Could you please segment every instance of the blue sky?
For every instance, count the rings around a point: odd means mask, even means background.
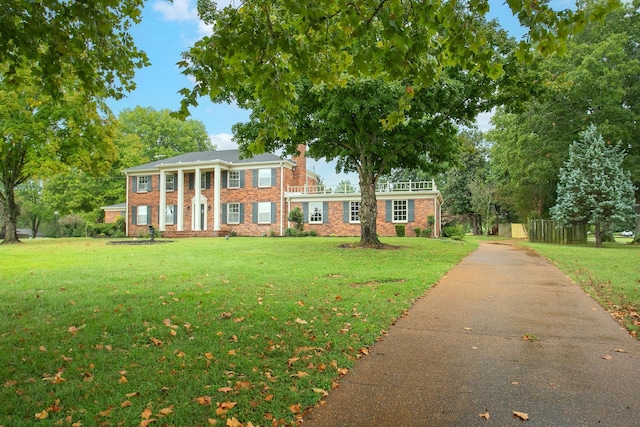
[[[129,93],[126,98],[108,103],[116,115],[124,109],[138,106],[177,110],[181,99],[177,91],[192,84],[187,77],[182,75],[176,63],[181,60],[181,53],[185,51],[196,41],[211,31],[199,18],[196,9],[197,0],[173,0],[173,3],[163,0],[148,0],[145,4],[142,22],[133,29],[132,33],[138,47],[146,52],[152,65],[138,71],[135,78],[137,87],[135,91]],[[214,104],[206,98],[200,98],[198,107],[191,109],[191,117],[203,122],[214,144],[220,149],[238,148],[231,140],[232,134],[231,128],[234,123],[247,121],[250,114],[234,105]],[[509,29],[515,37],[522,34],[508,7],[502,0],[490,0],[491,8],[490,17],[498,19],[503,27]],[[309,162],[322,177],[326,184],[335,184],[346,178],[357,184],[357,178],[353,175],[347,176],[335,174],[335,166],[321,162]],[[489,114],[483,114],[478,119],[478,125],[482,130],[488,126]],[[217,2],[219,7],[235,2],[233,0],[222,0]],[[565,0],[555,0],[560,4]]]

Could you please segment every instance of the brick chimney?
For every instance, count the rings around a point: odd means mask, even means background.
[[[297,165],[293,173],[292,186],[304,186],[306,182],[306,144],[299,144],[297,148],[300,154],[298,155],[293,155],[292,159]]]

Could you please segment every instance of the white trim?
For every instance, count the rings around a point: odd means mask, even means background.
[[[219,165],[214,168],[214,196],[213,219],[213,228],[214,232],[219,232],[221,229],[221,169]]]
[[[177,215],[177,222],[176,231],[184,231],[184,172],[181,168],[178,171],[178,191],[177,210],[178,208]]]
[[[165,171],[161,171],[159,179],[160,194],[159,201],[159,231],[165,231],[166,227],[166,176],[167,176]]]

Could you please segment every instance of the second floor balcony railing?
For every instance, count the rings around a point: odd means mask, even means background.
[[[287,194],[351,194],[360,193],[360,189],[358,185],[347,184],[337,185],[328,185],[321,184],[317,185],[287,186]],[[436,183],[432,180],[427,181],[388,182],[376,184],[376,193],[407,192],[437,191]]]

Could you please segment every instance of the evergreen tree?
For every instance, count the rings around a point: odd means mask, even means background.
[[[562,224],[587,222],[595,227],[596,246],[601,248],[603,232],[615,226],[628,224],[634,220],[635,210],[634,188],[629,173],[623,170],[622,165],[625,155],[619,144],[612,146],[607,143],[594,125],[590,125],[587,130],[581,133],[582,141],[574,141],[569,150],[569,158],[560,172],[557,190],[558,195],[556,205],[550,209],[552,218]]]

